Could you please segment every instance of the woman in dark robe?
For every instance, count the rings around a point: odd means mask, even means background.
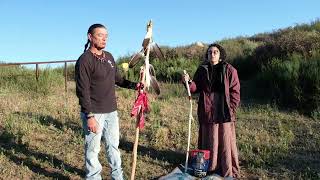
[[[199,128],[198,149],[210,150],[210,156],[209,173],[216,173],[224,177],[231,177],[238,178],[240,172],[237,147],[236,142],[235,124],[236,120],[235,115],[240,102],[240,83],[238,77],[237,70],[230,64],[226,62],[226,53],[223,47],[218,44],[210,44],[206,52],[205,60],[198,68],[192,81],[187,74],[183,76],[183,82],[188,81],[191,93],[199,93],[198,109],[197,113],[200,127]]]

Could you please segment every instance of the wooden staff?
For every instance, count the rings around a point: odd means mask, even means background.
[[[135,179],[135,175],[137,156],[137,150],[138,146],[139,134],[140,129],[139,127],[140,119],[144,112],[141,111],[141,107],[140,105],[136,121],[136,131],[134,144],[132,156],[132,163],[131,178],[129,179],[133,180]],[[147,48],[147,53],[146,55],[145,64],[142,70],[144,72],[140,73],[140,80],[144,85],[146,81],[146,77],[149,72],[149,77],[150,75],[149,66],[148,62],[149,63],[150,45],[150,43]],[[144,86],[142,91],[145,91],[146,86]]]
[[[188,139],[187,148],[185,164],[185,169],[184,173],[187,173],[188,165],[188,160],[190,148],[191,132],[191,125],[193,117],[192,116],[192,99],[190,89],[188,82],[189,81],[185,81],[186,86],[187,88],[188,96],[190,104],[189,118],[188,129]],[[187,75],[186,69],[185,71],[184,69],[184,74]]]

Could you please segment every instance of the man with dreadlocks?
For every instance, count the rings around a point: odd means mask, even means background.
[[[235,124],[235,118],[236,110],[240,102],[240,83],[238,77],[237,70],[230,64],[226,62],[226,53],[223,47],[218,44],[210,44],[206,52],[205,60],[198,68],[192,81],[187,74],[183,76],[183,81],[190,83],[190,91],[193,93],[200,93],[198,104],[199,133],[198,144],[198,148],[204,150],[210,150],[210,154],[209,173],[216,173],[224,177],[239,177],[239,168],[238,155],[236,143]]]
[[[78,59],[75,67],[76,83],[76,92],[81,108],[81,113],[80,113],[83,124],[83,128],[85,136],[85,159],[86,179],[101,179],[101,173],[102,167],[99,161],[98,156],[100,148],[101,139],[104,139],[105,143],[106,153],[109,164],[111,168],[111,173],[112,179],[123,180],[123,174],[121,166],[121,161],[120,152],[118,148],[119,144],[119,120],[117,110],[115,91],[115,84],[121,87],[132,89],[136,89],[137,83],[131,82],[123,78],[119,73],[112,54],[103,50],[106,46],[107,39],[108,35],[106,27],[100,24],[94,24],[89,27],[87,34],[88,39],[85,45],[84,53]],[[88,51],[87,49],[88,45],[90,45]]]

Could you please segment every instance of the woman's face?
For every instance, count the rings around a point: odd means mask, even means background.
[[[208,60],[212,62],[214,65],[219,63],[220,57],[220,52],[218,48],[216,47],[211,47],[210,49],[209,47],[208,54]]]

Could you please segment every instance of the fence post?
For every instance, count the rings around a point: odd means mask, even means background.
[[[64,68],[65,82],[65,93],[67,93],[67,62],[65,62],[64,64]]]
[[[39,78],[39,66],[37,62],[36,65],[36,73],[35,71],[36,75],[36,79],[38,82]]]
[[[66,110],[67,108],[68,101],[67,90],[67,62],[64,62],[64,69],[65,83],[65,105],[64,106]]]

